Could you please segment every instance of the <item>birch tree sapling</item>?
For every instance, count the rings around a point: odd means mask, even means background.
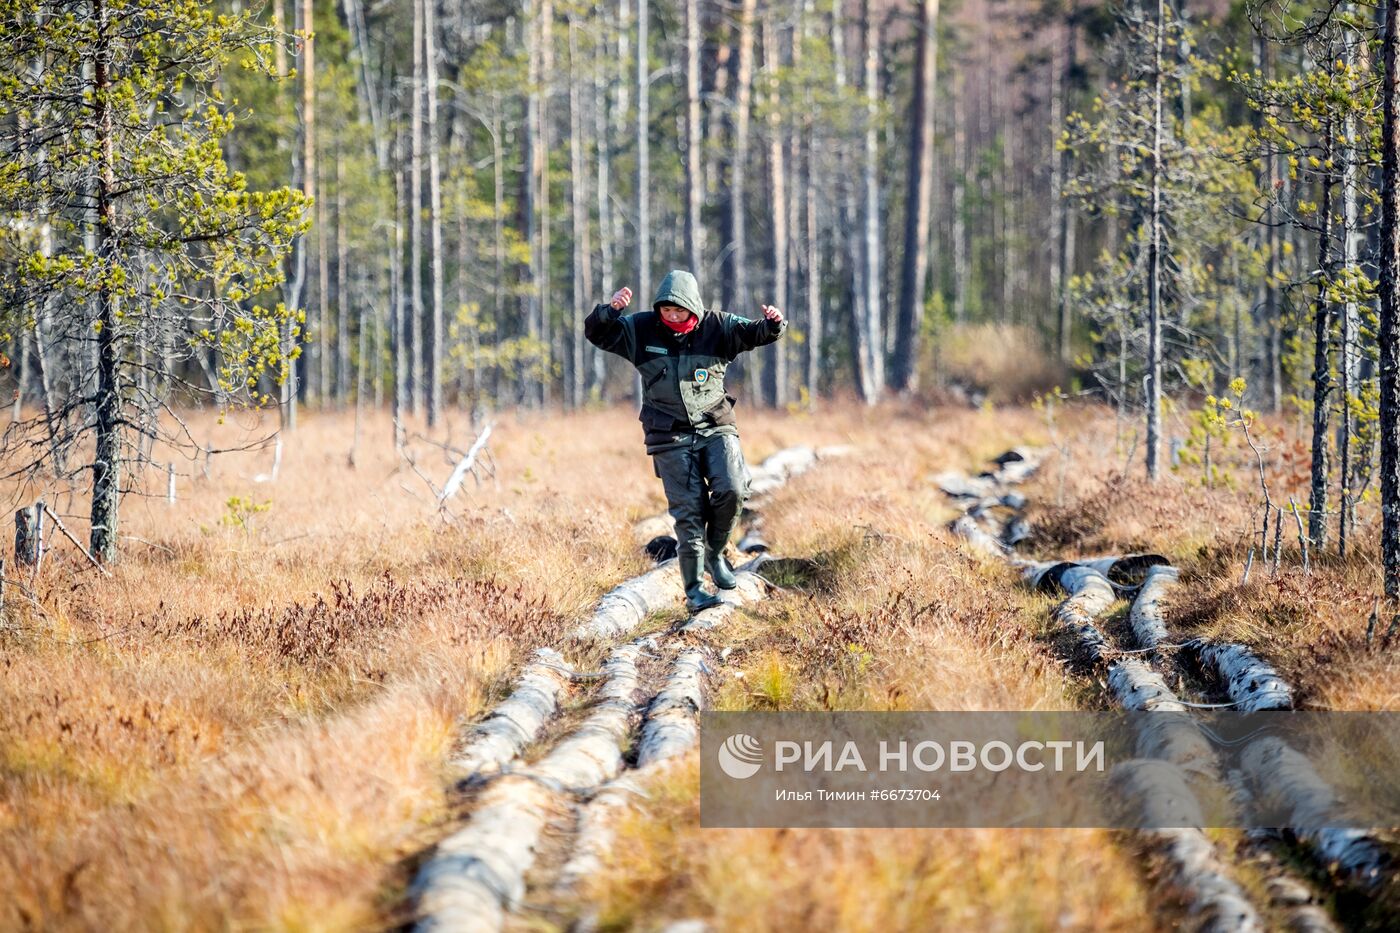
[[[286,187],[257,193],[225,165],[221,141],[235,125],[230,103],[221,96],[217,78],[230,61],[270,72],[277,36],[247,14],[220,14],[205,5],[169,0],[97,0],[78,8],[51,0],[2,0],[0,27],[20,56],[9,56],[0,66],[0,212],[9,217],[45,216],[54,233],[51,251],[23,225],[0,226],[7,269],[0,281],[1,330],[30,331],[45,301],[58,308],[48,339],[79,357],[95,344],[98,373],[93,397],[76,391],[61,400],[60,409],[17,424],[0,442],[7,479],[55,468],[69,479],[80,470],[91,475],[90,550],[104,563],[117,556],[119,502],[149,439],[194,446],[170,407],[176,393],[267,401],[260,382],[265,376],[285,384],[298,351],[282,335],[298,335],[301,314],[281,303],[267,308],[256,301],[282,280],[281,263],[306,227],[304,195]],[[145,355],[145,379],[139,377],[141,335],[165,330],[178,335],[169,352]],[[186,376],[201,371],[194,359],[211,348],[218,350],[219,384],[211,387]],[[23,111],[48,143],[42,158],[13,128]],[[92,451],[90,461],[72,469],[54,458],[55,449]],[[38,83],[28,64],[38,55],[47,65]],[[62,434],[49,437],[54,423],[65,425]]]

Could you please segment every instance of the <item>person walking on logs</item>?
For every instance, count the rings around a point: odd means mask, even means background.
[[[749,474],[743,458],[733,411],[735,399],[725,393],[725,369],[740,353],[773,343],[785,333],[787,324],[779,308],[762,305],[763,318],[755,320],[704,308],[694,274],[675,269],[662,280],[650,311],[621,315],[633,297],[630,288],[620,288],[607,303],[597,305],[585,320],[584,335],[595,346],[625,358],[637,368],[644,388],[640,418],[656,475],[662,480],[675,530],[687,608],[691,613],[720,604],[720,598],[703,587],[702,573],[707,568],[716,587],[732,590],[738,583],[723,554],[748,494]]]

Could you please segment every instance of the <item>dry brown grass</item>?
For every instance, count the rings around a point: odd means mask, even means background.
[[[946,384],[982,395],[993,404],[1029,403],[1036,395],[1049,392],[1057,386],[1069,387],[1069,372],[1045,351],[1042,339],[1030,328],[1001,324],[952,325],[935,340],[931,349],[939,379]]]
[[[1137,873],[1108,833],[1086,830],[698,830],[698,770],[693,761],[650,786],[646,804],[620,821],[618,844],[610,854],[608,870],[587,893],[603,905],[599,918],[603,929],[656,929],[663,920],[700,917],[722,930],[765,931],[816,930],[867,931],[974,930],[1001,931],[1084,930],[1139,930],[1150,927],[1155,912]]]
[[[930,478],[943,470],[969,468],[1019,442],[1043,440],[1044,428],[1030,412],[945,410],[926,414],[890,409],[850,426],[851,458],[802,477],[769,510],[768,529],[784,553],[816,557],[818,569],[805,587],[759,604],[721,638],[735,647],[715,704],[722,709],[1072,709],[1072,685],[1038,637],[1045,601],[1017,586],[1005,567],[969,556],[942,530],[952,512]],[[692,762],[673,780],[655,781],[653,794],[621,826],[606,869],[588,893],[608,929],[653,928],[669,918],[702,917],[721,930],[1141,929],[1151,893],[1133,857],[1108,832],[1048,830],[703,830],[698,827],[697,770]]]
[[[628,530],[630,519],[663,507],[633,419],[620,411],[572,416],[505,418],[492,441],[499,481],[461,493],[452,525],[434,518],[426,483],[395,462],[385,418],[371,419],[354,468],[347,466],[351,417],[311,415],[288,441],[277,482],[254,482],[270,469],[271,451],[216,456],[210,478],[182,479],[179,503],[129,497],[123,507],[124,559],[110,581],[97,579],[61,541],[35,583],[35,604],[11,598],[0,655],[0,925],[90,928],[354,927],[378,922],[386,889],[402,881],[394,863],[421,848],[446,813],[440,761],[458,720],[474,715],[520,653],[553,639],[608,586],[643,567]],[[217,446],[233,446],[254,427],[195,420]],[[442,451],[419,442],[414,448],[422,469],[440,483],[451,467]],[[268,506],[231,524],[230,497]],[[45,491],[65,514],[81,510],[55,490]],[[470,433],[459,424],[454,441],[465,447]]]
[[[498,695],[512,666],[535,644],[551,642],[610,585],[644,568],[630,523],[665,507],[630,411],[504,417],[492,442],[499,479],[462,491],[451,524],[434,517],[428,486],[393,457],[386,418],[368,418],[354,469],[348,465],[350,415],[310,415],[288,443],[276,483],[253,481],[271,467],[271,451],[216,456],[210,477],[182,478],[179,504],[132,497],[123,508],[126,558],[109,581],[96,578],[61,541],[35,585],[36,604],[11,597],[0,651],[0,928],[365,928],[398,922],[411,863],[451,819],[440,767],[458,726]],[[929,410],[893,405],[742,417],[746,453],[753,461],[789,443],[853,444],[852,456],[795,481],[769,509],[768,535],[784,553],[816,557],[818,571],[723,633],[736,648],[718,699],[727,708],[1050,709],[1075,707],[1085,688],[1055,661],[1043,638],[1046,600],[1018,587],[1005,567],[965,556],[941,529],[951,513],[930,476],[1051,435],[1042,415],[1024,410]],[[613,864],[592,893],[612,924],[694,915],[739,928],[922,928],[935,916],[948,928],[1138,928],[1154,913],[1135,852],[1102,832],[700,832],[695,815],[693,765],[624,826]],[[1172,608],[1177,628],[1245,637],[1295,676],[1314,705],[1395,708],[1395,654],[1363,646],[1372,555],[1351,563],[1237,585],[1250,493],[1167,480],[1157,486],[1113,479],[1118,457],[1101,411],[1060,415],[1074,459],[1044,472],[1031,491],[1046,506],[1037,517],[1045,552],[1156,549],[1171,554],[1199,586]],[[450,458],[423,442],[413,446],[419,466],[440,483]],[[195,422],[219,446],[233,446],[254,427]],[[234,520],[233,496],[266,508]],[[45,491],[66,515],[82,510],[56,490]],[[464,448],[473,433],[461,422],[445,433]]]

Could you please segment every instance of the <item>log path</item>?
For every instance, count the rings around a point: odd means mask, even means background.
[[[447,770],[456,793],[472,796],[467,819],[437,844],[419,868],[410,891],[416,928],[427,931],[496,931],[539,899],[569,895],[600,869],[618,814],[642,794],[642,779],[676,762],[698,742],[698,712],[705,706],[708,681],[721,662],[715,650],[693,637],[697,631],[719,629],[741,608],[765,597],[770,589],[757,572],[771,557],[763,531],[763,508],[772,493],[822,460],[842,455],[842,448],[797,447],[781,450],[754,468],[739,547],[752,558],[737,569],[738,588],[719,592],[724,604],[687,617],[667,631],[633,636],[654,613],[673,610],[681,604],[681,581],[674,558],[604,594],[591,616],[574,628],[565,646],[537,649],[519,674],[509,696],[464,732]],[[560,718],[562,697],[596,682],[581,720],[536,756],[529,752]],[[600,672],[578,672],[565,655],[612,643]],[[644,537],[668,531],[665,515],[639,522],[635,530]],[[592,921],[586,914],[575,926],[586,929]]]
[[[768,494],[840,449],[793,448],[773,455],[753,470],[753,500],[745,514],[739,547],[753,558],[739,569],[740,588],[722,595],[725,605],[682,619],[666,631],[635,635],[650,616],[680,604],[680,578],[673,558],[609,591],[560,647],[537,649],[518,676],[509,696],[463,733],[448,774],[471,812],[423,861],[410,891],[419,929],[490,931],[551,915],[557,904],[569,903],[575,930],[594,929],[597,919],[580,900],[588,879],[601,872],[619,817],[639,800],[654,777],[677,764],[698,741],[698,714],[722,657],[713,637],[695,638],[698,631],[720,629],[741,608],[767,596],[768,588],[757,572],[769,557],[762,512]],[[1231,847],[1195,828],[1146,830],[1134,836],[1152,857],[1154,879],[1183,906],[1191,928],[1219,933],[1287,927],[1315,933],[1338,930],[1312,878],[1293,867],[1299,855],[1315,859],[1319,870],[1363,891],[1381,882],[1387,869],[1383,847],[1363,831],[1331,828],[1339,801],[1298,753],[1273,739],[1252,742],[1241,770],[1223,774],[1212,745],[1195,722],[1195,706],[1224,703],[1245,711],[1293,709],[1295,693],[1274,668],[1248,646],[1199,640],[1171,645],[1165,610],[1180,577],[1163,557],[1151,554],[1040,562],[1020,558],[1014,548],[1029,536],[1025,496],[1015,487],[1034,475],[1042,459],[1037,450],[1009,450],[979,477],[946,474],[937,481],[964,513],[950,527],[970,548],[1011,563],[1029,586],[1064,596],[1052,611],[1063,652],[1084,671],[1101,677],[1120,708],[1167,713],[1138,735],[1137,759],[1114,770],[1114,785],[1149,817],[1200,813],[1197,791],[1218,786],[1238,801],[1252,794],[1277,795],[1296,817],[1296,848],[1266,833],[1246,833]],[[1127,635],[1104,631],[1102,620],[1127,596]],[[568,660],[607,647],[601,671],[580,671]],[[1182,666],[1188,661],[1207,674],[1207,684],[1180,698],[1172,686],[1200,682]],[[668,530],[665,515],[637,523],[644,538]],[[1241,880],[1245,864],[1262,884]]]
[[[1280,923],[1310,933],[1339,929],[1323,905],[1327,897],[1288,864],[1300,856],[1312,861],[1315,874],[1367,892],[1381,885],[1388,869],[1384,847],[1369,832],[1335,826],[1343,811],[1341,802],[1300,753],[1274,737],[1256,740],[1244,748],[1242,773],[1221,774],[1217,755],[1192,712],[1197,707],[1230,707],[1244,712],[1293,710],[1295,693],[1285,679],[1251,647],[1197,638],[1172,646],[1163,608],[1181,578],[1161,555],[1144,554],[1036,563],[1016,556],[1014,546],[1029,535],[1023,496],[1009,488],[1034,473],[1040,454],[1018,449],[997,459],[995,468],[972,478],[947,473],[938,484],[964,511],[949,527],[974,550],[1009,561],[1029,586],[1065,597],[1051,612],[1067,656],[1083,672],[1103,678],[1115,703],[1123,709],[1166,712],[1138,735],[1137,759],[1117,768],[1113,777],[1116,788],[1141,808],[1147,822],[1170,822],[1166,816],[1201,812],[1193,787],[1224,787],[1226,798],[1241,802],[1250,794],[1267,795],[1290,811],[1298,846],[1289,848],[1281,837],[1261,831],[1245,831],[1236,850],[1228,852],[1199,829],[1144,830],[1140,838],[1166,867],[1160,880],[1182,902],[1195,928],[1213,931],[1255,931]],[[1122,598],[1131,597],[1127,620],[1131,637],[1116,645],[1097,624]],[[1236,875],[1245,860],[1263,881],[1267,909],[1259,909]],[[1168,683],[1188,684],[1194,680],[1182,661],[1190,659],[1206,676],[1206,686],[1187,701],[1179,698]]]

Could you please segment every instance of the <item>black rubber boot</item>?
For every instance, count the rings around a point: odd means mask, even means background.
[[[703,559],[702,555],[687,552],[680,554],[678,559],[686,595],[686,610],[694,613],[723,604],[719,597],[705,589],[701,580]]]
[[[736,588],[738,581],[724,554],[722,547],[718,550],[707,548],[706,557],[706,567],[716,587],[725,590],[732,590]]]

